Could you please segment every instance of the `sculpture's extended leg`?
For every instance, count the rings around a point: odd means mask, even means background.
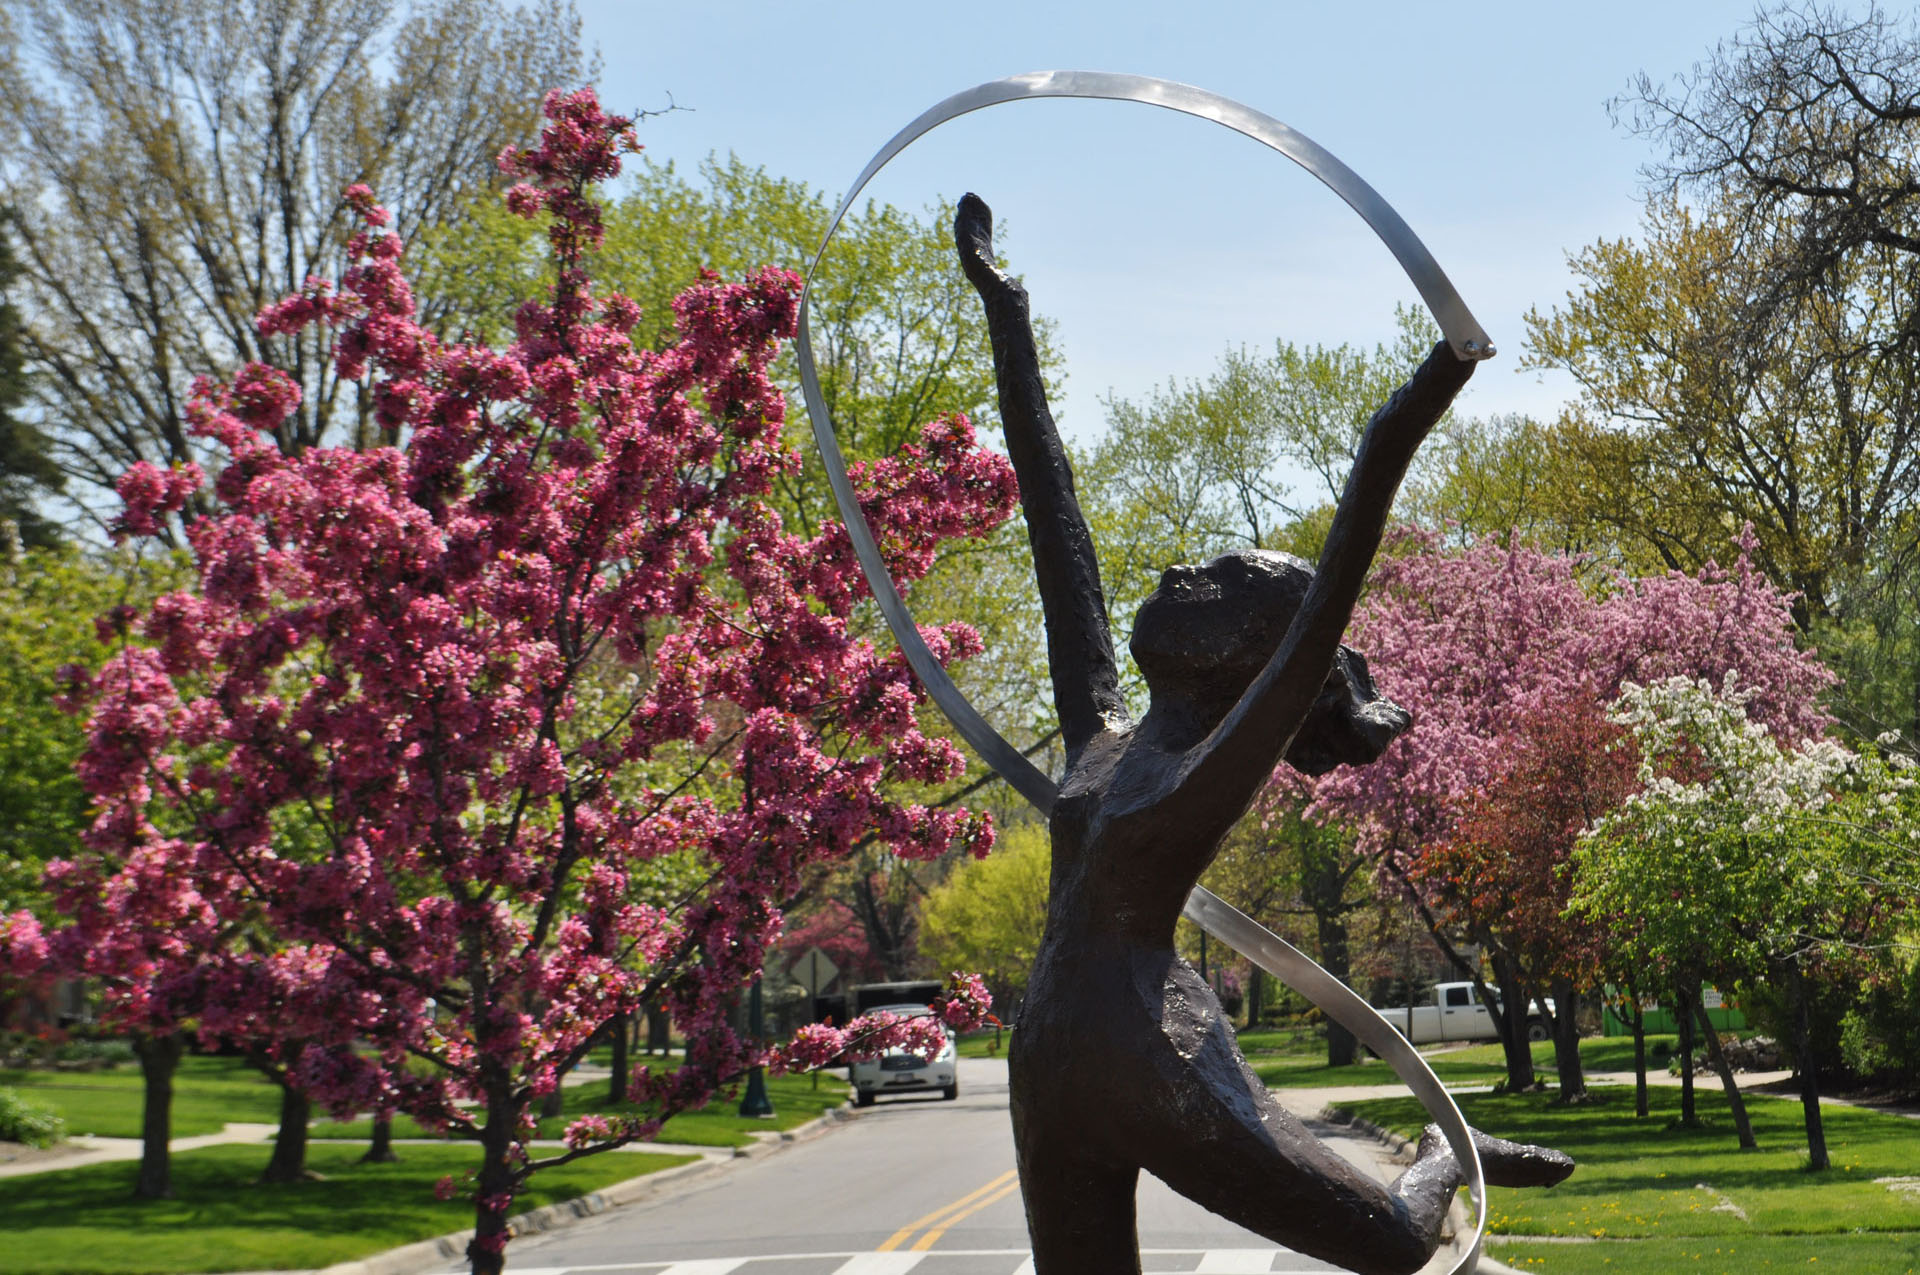
[[[1209,989],[1183,961],[1167,966],[1159,996],[1158,1038],[1150,1041],[1134,1140],[1142,1166],[1181,1193],[1225,1217],[1290,1248],[1372,1275],[1417,1271],[1431,1257],[1451,1198],[1465,1176],[1435,1125],[1423,1135],[1414,1165],[1386,1187],[1353,1168],[1280,1106],[1247,1064]],[[1573,1162],[1558,1152],[1494,1139],[1474,1131],[1487,1182],[1504,1186],[1551,1186],[1572,1171]]]

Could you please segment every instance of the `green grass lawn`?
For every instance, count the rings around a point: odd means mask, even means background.
[[[1011,1030],[1003,1027],[998,1029],[993,1028],[967,1033],[959,1037],[956,1048],[958,1056],[968,1058],[980,1058],[1005,1057],[1007,1048],[1011,1041]]]
[[[786,1130],[804,1123],[845,1102],[848,1089],[846,1081],[834,1074],[822,1074],[816,1087],[811,1076],[769,1077],[765,1084],[776,1114],[770,1119],[744,1118],[737,1115],[738,1097],[718,1099],[703,1110],[676,1115],[662,1129],[660,1141],[702,1146],[731,1147],[751,1145],[753,1132]],[[557,1138],[571,1121],[587,1113],[631,1113],[635,1107],[616,1107],[606,1102],[608,1080],[599,1078],[567,1084],[563,1115],[542,1121],[538,1137]],[[325,1121],[314,1124],[311,1135],[316,1140],[366,1140],[371,1134],[371,1121],[364,1120],[341,1123]],[[395,1138],[432,1137],[404,1116],[394,1121]]]
[[[1588,1072],[1631,1073],[1634,1067],[1633,1047],[1631,1037],[1589,1037],[1581,1040],[1580,1049],[1583,1065]],[[1494,1043],[1459,1048],[1450,1048],[1439,1057],[1458,1065],[1481,1065],[1504,1077],[1504,1057],[1500,1045]],[[1676,1037],[1669,1034],[1647,1036],[1648,1065],[1650,1073],[1664,1072],[1669,1057],[1676,1047]],[[1551,1042],[1539,1042],[1532,1046],[1531,1051],[1536,1071],[1551,1084],[1554,1078],[1555,1054]]]
[[[1326,1066],[1324,1039],[1288,1039],[1286,1033],[1246,1033],[1241,1036],[1242,1051],[1266,1084],[1275,1088],[1352,1086],[1397,1083],[1390,1067],[1383,1061],[1363,1055],[1363,1062],[1337,1068]],[[1444,1048],[1427,1054],[1428,1065],[1445,1084],[1493,1084],[1504,1080],[1506,1072],[1502,1048],[1497,1044]],[[1632,1039],[1594,1037],[1581,1041],[1581,1057],[1588,1072],[1629,1072],[1633,1069]],[[1554,1056],[1551,1042],[1534,1044],[1532,1052],[1538,1078],[1551,1085],[1554,1081]],[[1661,1072],[1674,1038],[1648,1037],[1649,1072]]]
[[[116,1137],[140,1137],[144,1088],[138,1065],[89,1072],[0,1070],[0,1086],[12,1087],[37,1104],[54,1110],[66,1120],[69,1137],[87,1134]],[[218,1132],[229,1122],[278,1123],[280,1090],[257,1071],[236,1058],[188,1055],[182,1058],[173,1080],[172,1129],[176,1138]]]
[[[134,1201],[130,1195],[137,1164],[106,1164],[10,1179],[0,1194],[0,1272],[9,1275],[128,1275],[321,1267],[471,1226],[472,1202],[435,1200],[431,1185],[444,1174],[462,1175],[477,1163],[471,1147],[406,1147],[399,1164],[359,1165],[360,1147],[317,1145],[308,1160],[327,1180],[284,1186],[261,1186],[254,1182],[267,1156],[263,1146],[224,1146],[183,1153],[173,1157],[174,1201]],[[515,1200],[516,1212],[595,1191],[613,1183],[685,1162],[691,1158],[616,1152],[585,1159],[535,1176],[528,1190]]]
[[[1824,1110],[1832,1168],[1818,1175],[1805,1170],[1804,1130],[1798,1102],[1756,1095],[1747,1098],[1760,1150],[1738,1151],[1725,1099],[1715,1090],[1700,1093],[1701,1129],[1678,1128],[1678,1088],[1658,1086],[1651,1091],[1652,1115],[1635,1119],[1630,1087],[1598,1090],[1593,1101],[1570,1108],[1555,1106],[1551,1094],[1464,1095],[1459,1102],[1470,1123],[1501,1136],[1558,1147],[1572,1154],[1581,1167],[1569,1181],[1549,1191],[1492,1191],[1489,1202],[1490,1231],[1507,1238],[1489,1248],[1499,1259],[1522,1269],[1577,1273],[1746,1272],[1771,1266],[1840,1265],[1852,1275],[1920,1271],[1920,1200],[1894,1193],[1874,1179],[1920,1174],[1920,1121],[1835,1105]],[[1378,1124],[1412,1134],[1425,1118],[1411,1098],[1341,1104]],[[1725,1200],[1745,1211],[1745,1219],[1718,1206]],[[1549,1237],[1557,1242],[1528,1244],[1525,1237]]]
[[[1363,1061],[1344,1067],[1327,1066],[1323,1046],[1317,1052],[1277,1055],[1248,1055],[1250,1064],[1268,1087],[1281,1088],[1385,1085],[1399,1083],[1387,1062],[1362,1054]],[[1489,1060],[1480,1048],[1427,1055],[1428,1064],[1441,1081],[1450,1084],[1491,1084],[1502,1080],[1506,1073],[1496,1046]]]
[[[94,1072],[0,1071],[0,1082],[66,1119],[69,1135],[137,1137],[141,1134],[143,1083],[137,1065]],[[278,1123],[280,1090],[238,1059],[189,1055],[183,1058],[174,1080],[172,1136],[184,1137],[217,1132],[228,1122]],[[808,1076],[771,1078],[766,1082],[776,1115],[767,1121],[736,1116],[738,1099],[716,1101],[704,1110],[674,1117],[663,1130],[662,1140],[697,1145],[723,1147],[750,1145],[752,1132],[793,1128],[846,1101],[847,1083],[836,1074],[823,1074],[816,1085]],[[614,1111],[605,1103],[606,1079],[569,1083],[564,1116],[543,1122],[539,1136],[557,1138],[571,1120],[583,1114]],[[371,1134],[371,1121],[335,1122],[323,1119],[313,1123],[312,1138],[327,1141],[365,1141]],[[405,1116],[394,1120],[395,1138],[431,1137]]]

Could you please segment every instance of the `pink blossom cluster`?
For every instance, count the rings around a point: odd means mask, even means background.
[[[31,912],[20,910],[12,914],[0,916],[0,974],[23,979],[35,977],[47,968],[48,950],[41,922]]]
[[[1730,572],[1711,564],[1696,575],[1677,572],[1638,580],[1603,571],[1577,558],[1486,539],[1464,552],[1445,552],[1437,537],[1405,532],[1400,546],[1380,557],[1371,593],[1354,615],[1349,641],[1367,655],[1381,692],[1413,713],[1414,725],[1372,766],[1338,769],[1309,788],[1318,813],[1355,820],[1372,850],[1407,856],[1444,839],[1464,803],[1487,788],[1512,760],[1519,728],[1572,702],[1606,703],[1626,684],[1682,675],[1720,680],[1731,670],[1756,693],[1752,713],[1786,740],[1818,735],[1829,724],[1818,698],[1833,678],[1813,653],[1797,648],[1786,597],[1750,565],[1751,536]]]
[[[272,434],[300,404],[296,381],[262,364],[196,388],[189,423],[225,460],[209,492],[199,472],[136,467],[122,484],[125,535],[146,535],[197,495],[209,511],[189,524],[195,583],[108,627],[116,648],[97,674],[72,673],[68,698],[90,714],[80,775],[96,806],[84,853],[50,868],[47,882],[69,923],[45,940],[51,961],[102,979],[114,1016],[142,1031],[195,1022],[206,1036],[271,1043],[297,1081],[333,1110],[404,1110],[441,1129],[530,1128],[529,1106],[614,1018],[657,998],[690,1042],[683,1067],[634,1079],[649,1119],[576,1122],[567,1135],[575,1150],[651,1134],[673,1112],[700,1104],[767,1053],[727,1026],[727,997],[756,973],[805,874],[871,838],[903,857],[988,848],[987,817],[903,800],[896,789],[957,776],[962,755],[914,723],[923,694],[901,659],[857,634],[848,617],[864,587],[839,526],[791,532],[768,495],[799,459],[782,441],[785,400],[766,372],[795,323],[798,278],[779,270],[694,287],[674,304],[678,341],[659,351],[633,346],[634,304],[594,293],[583,256],[599,232],[591,185],[614,174],[632,131],[585,91],[550,95],[541,145],[505,154],[516,210],[552,218],[559,283],[519,312],[509,348],[444,342],[420,325],[390,219],[363,187],[346,196],[361,221],[351,269],[261,312],[262,332],[329,329],[338,372],[363,384],[392,446],[281,453]],[[917,446],[860,470],[871,513],[901,584],[926,572],[944,539],[985,534],[1008,515],[1016,494],[1009,466],[978,447],[964,418],[932,423]],[[699,862],[707,883],[681,904],[665,905],[648,888],[666,857]],[[506,1199],[534,1165],[500,1152],[489,1132],[478,1198]],[[925,634],[943,659],[979,650],[972,630],[954,625]],[[987,1006],[976,979],[948,998],[945,1020],[965,1023]],[[872,1027],[922,1046],[932,1021]],[[10,951],[40,941],[12,920]]]
[[[825,1022],[802,1027],[791,1041],[772,1050],[766,1056],[766,1065],[776,1074],[805,1071],[874,1058],[896,1048],[931,1059],[945,1047],[947,1030],[969,1031],[991,1020],[992,997],[979,975],[956,971],[949,976],[947,987],[925,1014],[903,1015],[880,1011],[855,1018],[841,1028]]]
[[[947,1026],[958,1032],[972,1030],[991,1020],[992,997],[984,981],[979,975],[963,971],[954,971],[949,974],[948,986],[942,998],[935,1005],[935,1011]]]

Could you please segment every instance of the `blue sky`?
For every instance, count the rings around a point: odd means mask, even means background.
[[[980,4],[699,2],[672,6],[581,0],[585,36],[602,54],[602,94],[615,108],[659,107],[668,95],[690,110],[647,121],[641,133],[650,155],[690,167],[711,151],[728,152],[838,195],[895,130],[950,93],[1009,73],[1059,68],[1125,71],[1196,83],[1283,119],[1335,153],[1393,203],[1434,254],[1502,351],[1480,370],[1462,406],[1474,413],[1525,411],[1548,417],[1572,391],[1563,379],[1518,371],[1528,308],[1551,308],[1570,287],[1565,253],[1591,241],[1635,232],[1648,144],[1611,124],[1605,104],[1643,70],[1662,79],[1686,70],[1751,17],[1752,3],[1689,0],[1666,3],[1292,4]],[[1063,422],[1081,437],[1099,429],[1101,394],[1139,395],[1166,378],[1204,375],[1228,345],[1289,341],[1369,344],[1390,338],[1394,303],[1417,299],[1384,249],[1337,198],[1283,158],[1213,125],[1134,104],[1039,101],[996,107],[944,126],[902,155],[867,188],[872,197],[913,208],[975,189],[1008,225],[1006,243],[1040,310],[1058,320],[1069,375]]]

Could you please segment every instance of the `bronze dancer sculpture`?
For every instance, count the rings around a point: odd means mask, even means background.
[[[1142,1167],[1200,1204],[1283,1245],[1370,1275],[1417,1271],[1430,1257],[1462,1170],[1437,1129],[1429,1126],[1411,1168],[1383,1187],[1328,1149],[1276,1102],[1247,1065],[1212,992],[1172,948],[1182,902],[1281,759],[1309,773],[1373,760],[1411,719],[1375,691],[1363,659],[1340,642],[1411,456],[1473,371],[1443,343],[1369,423],[1316,570],[1288,555],[1248,550],[1169,570],[1139,612],[1129,646],[1150,690],[1150,709],[1136,724],[1124,704],[1093,547],[1045,396],[1023,287],[993,265],[990,209],[971,193],[959,205],[955,236],[964,270],[986,306],[1006,438],[1032,543],[1067,769],[1050,816],[1053,857],[1047,923],[1010,1049],[1012,1108],[1019,1168],[1037,1275],[1139,1272],[1133,1198]],[[1501,1186],[1552,1185],[1573,1170],[1561,1154],[1474,1134],[1487,1182]]]

